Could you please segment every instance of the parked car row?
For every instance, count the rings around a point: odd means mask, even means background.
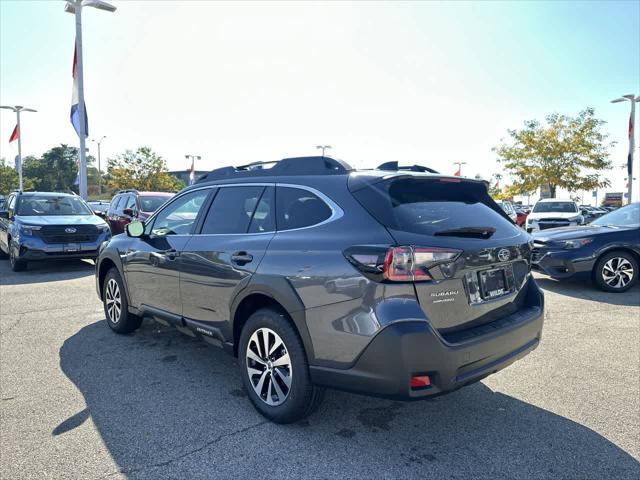
[[[122,233],[125,225],[133,220],[146,218],[156,209],[175,194],[171,193],[139,192],[132,190],[118,192],[110,203],[105,200],[86,202],[74,194],[50,192],[14,192],[0,202],[0,258],[8,258],[12,269],[18,271],[24,270],[29,262],[53,259],[96,259],[101,244],[106,241],[114,234]]]

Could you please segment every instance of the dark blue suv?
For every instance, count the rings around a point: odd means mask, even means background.
[[[25,270],[28,261],[68,258],[86,258],[93,259],[97,257],[100,245],[111,237],[111,232],[105,221],[96,215],[81,198],[73,194],[46,192],[14,192],[9,195],[4,206],[0,211],[0,258],[8,257],[13,271]]]

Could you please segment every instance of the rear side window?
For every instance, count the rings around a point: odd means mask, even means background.
[[[110,205],[110,211],[114,212],[117,211],[118,205],[123,196],[119,195],[116,195],[112,200],[111,204]]]
[[[332,211],[326,203],[313,193],[303,189],[288,187],[277,187],[276,192],[277,228],[280,231],[307,227],[321,223],[331,217]]]
[[[248,231],[250,233],[256,233],[271,232],[275,231],[275,187],[267,187],[263,193],[255,209]]]
[[[123,209],[126,208],[134,209],[136,207],[135,196],[133,195],[128,195],[127,197],[126,195],[127,201],[125,205],[124,205]]]
[[[357,200],[383,225],[395,230],[428,235],[442,234],[450,230],[479,227],[492,227],[496,229],[492,237],[513,236],[515,226],[489,205],[490,200],[483,185],[467,182],[454,183],[430,179],[412,178],[397,178],[369,185],[352,193]]]
[[[240,187],[226,187],[220,188],[208,212],[203,224],[201,234],[234,234],[247,233],[249,228],[250,223],[260,201],[265,188],[264,186],[244,186]]]

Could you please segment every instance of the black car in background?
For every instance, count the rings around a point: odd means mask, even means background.
[[[638,280],[640,259],[640,203],[633,203],[598,218],[587,225],[551,229],[533,233],[534,245],[532,260],[533,268],[554,278],[561,279],[577,276],[591,278],[603,290],[613,292],[623,292],[632,287]]]

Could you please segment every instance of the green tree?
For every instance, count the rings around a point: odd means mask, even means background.
[[[509,141],[501,140],[501,144],[493,149],[499,156],[498,160],[512,176],[517,189],[523,192],[535,191],[541,186],[545,185],[549,187],[552,197],[555,197],[557,186],[572,192],[609,186],[610,182],[601,175],[600,171],[612,168],[608,150],[615,142],[607,142],[608,135],[602,133],[601,128],[606,122],[595,118],[593,108],[587,108],[574,117],[555,113],[546,117],[545,125],[535,120],[526,121],[522,130],[508,130]]]
[[[78,148],[62,144],[53,148],[46,152],[39,158],[31,156],[25,158],[23,162],[23,172],[25,177],[31,179],[36,190],[45,191],[68,191],[73,190],[77,192],[77,185],[75,185],[78,172]],[[91,181],[91,171],[96,169],[92,167],[95,159],[91,156],[87,156],[87,164],[89,179]]]
[[[128,150],[114,158],[108,159],[108,174],[107,181],[110,188],[116,190],[133,188],[146,191],[169,191],[178,190],[184,187],[184,183],[169,174],[164,159],[148,147],[141,147],[134,151]]]
[[[6,195],[12,191],[17,190],[19,186],[19,179],[17,170],[10,166],[4,158],[0,158],[0,195]],[[29,190],[33,188],[33,182],[29,179],[23,177],[23,186],[24,190]]]

